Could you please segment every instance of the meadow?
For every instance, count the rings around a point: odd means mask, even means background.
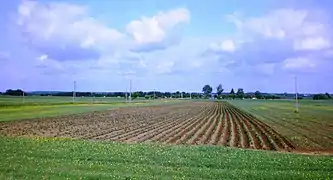
[[[126,103],[125,98],[107,97],[76,97],[74,104],[72,98],[73,97],[46,96],[28,96],[24,97],[6,96],[0,96],[0,121],[10,121],[15,120],[57,116],[98,111],[108,110],[108,109],[124,107],[133,106],[156,105],[167,103],[176,103],[181,102],[176,100],[146,100],[142,98],[139,98],[133,101],[133,103]]]
[[[283,137],[292,140],[295,145],[302,148],[307,147],[323,150],[332,148],[330,139],[332,135],[332,105],[330,101],[301,101],[299,114],[294,113],[292,101],[278,100],[274,101],[266,100],[236,100],[225,102],[197,102],[185,100],[138,100],[132,103],[127,103],[122,99],[109,98],[99,99],[100,103],[92,103],[91,98],[78,100],[73,104],[70,97],[27,97],[23,104],[20,98],[0,97],[0,179],[126,179],[333,179],[333,161],[332,154],[317,154],[312,151],[301,154],[294,151],[287,152],[279,147],[286,143]],[[272,150],[263,150],[266,143]],[[256,145],[254,138],[258,140]]]
[[[213,146],[178,146],[151,144],[126,144],[114,142],[109,143],[64,139],[40,138],[6,138],[0,137],[1,146],[0,155],[0,179],[118,179],[332,179],[333,175],[332,157],[289,154],[278,153],[269,151],[260,151],[246,150]]]

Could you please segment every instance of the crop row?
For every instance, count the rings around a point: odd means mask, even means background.
[[[69,137],[82,139],[115,141],[128,142],[151,142],[173,144],[206,145],[216,145],[245,148],[272,150],[290,150],[295,148],[293,144],[264,123],[258,120],[250,114],[244,112],[226,102],[190,102],[192,103],[164,106],[146,107],[126,108],[104,112],[95,112],[91,114],[79,115],[22,121],[0,124],[0,134],[19,136],[36,136],[59,137]]]

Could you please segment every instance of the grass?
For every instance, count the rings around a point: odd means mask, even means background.
[[[27,96],[23,104],[22,101],[22,97],[18,97],[0,96],[0,121],[10,121],[15,120],[48,117],[80,113],[85,113],[95,111],[101,111],[121,107],[136,106],[159,105],[183,102],[178,100],[170,100],[166,101],[162,100],[143,100],[139,99],[132,102],[134,103],[126,103],[123,99],[115,98],[95,98],[95,101],[93,103],[91,97],[77,98],[75,103],[73,105],[71,97],[49,97],[31,96]]]
[[[0,106],[17,106],[38,105],[45,105],[66,104],[72,104],[73,99],[71,98],[73,97],[50,96],[24,96],[26,97],[18,96],[0,96]],[[75,100],[76,103],[85,103],[89,104],[96,103],[110,103],[121,102],[125,102],[125,98],[109,97],[94,97],[96,98],[90,97],[76,97]],[[137,100],[145,100],[141,98]]]
[[[310,147],[316,149],[333,149],[333,101],[325,101],[303,100],[299,100],[299,112],[295,113],[294,101],[290,100],[230,100],[229,102],[242,109],[254,115],[264,122],[270,125],[280,133],[293,141],[301,147]]]
[[[316,156],[300,155],[237,149],[221,147],[197,146],[177,146],[146,144],[127,144],[117,143],[95,142],[79,140],[40,138],[14,138],[0,137],[1,148],[0,151],[0,179],[89,179],[333,179],[333,159],[329,156]]]

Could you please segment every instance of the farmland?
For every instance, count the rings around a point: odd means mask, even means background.
[[[257,100],[236,100],[228,102],[253,115],[261,121],[267,124],[285,137],[293,141],[295,145],[301,149],[310,151],[319,150],[326,150],[333,151],[333,101],[324,101],[302,100],[300,102],[299,113],[294,113],[294,102],[289,100],[277,100],[273,101]]]
[[[331,136],[332,115],[329,113],[332,106],[323,102],[302,102],[299,115],[293,112],[292,102],[284,101],[263,101],[241,100],[214,102],[208,101],[173,100],[135,101],[130,105],[122,101],[112,100],[101,103],[78,102],[74,104],[68,102],[49,100],[38,100],[31,99],[31,103],[23,105],[17,100],[11,105],[1,107],[0,119],[6,117],[7,119],[0,123],[0,143],[2,148],[0,152],[0,178],[26,179],[45,178],[59,179],[84,177],[97,178],[129,178],[148,179],[152,178],[197,179],[266,179],[287,178],[302,179],[329,179],[333,177],[333,165],[330,141],[324,138],[320,139],[319,135]],[[320,120],[323,125],[318,133],[308,128],[302,129],[300,125],[307,126],[315,125],[314,120]],[[317,145],[306,143],[308,138],[315,141]],[[285,126],[296,129],[294,133],[290,133]],[[303,155],[297,153],[320,153],[319,155]],[[325,149],[331,156],[326,156],[322,153]],[[58,112],[48,114],[48,110]],[[312,136],[303,136],[307,132]],[[294,126],[299,121],[299,127]]]
[[[97,140],[119,141],[124,142],[156,142],[172,144],[188,144],[192,145],[199,144],[220,145],[225,146],[256,149],[290,151],[296,148],[292,142],[282,136],[269,126],[263,123],[250,114],[242,111],[226,102],[189,102],[185,104],[174,104],[162,106],[144,107],[136,107],[119,109],[80,115],[73,115],[41,119],[20,121],[1,124],[0,134],[12,136],[34,136],[57,137],[65,137],[82,139]]]

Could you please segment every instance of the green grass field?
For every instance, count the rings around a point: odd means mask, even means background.
[[[145,144],[139,144],[107,143],[73,140],[40,138],[32,139],[17,138],[13,139],[0,137],[1,146],[0,155],[0,179],[78,179],[81,177],[83,179],[333,179],[333,157],[299,155],[236,149],[230,148],[201,146],[176,146]]]
[[[122,98],[99,97],[94,99],[90,97],[86,97],[82,98],[80,97],[76,98],[74,105],[71,97],[52,97],[30,96],[26,96],[23,103],[22,97],[18,97],[0,96],[0,121],[7,121],[25,119],[56,116],[80,113],[85,113],[95,111],[99,111],[122,107],[136,106],[158,105],[163,104],[178,103],[182,101],[176,100],[151,100],[137,99],[130,103],[126,103],[124,99]]]
[[[179,146],[148,144],[131,144],[103,142],[97,142],[56,138],[12,138],[0,136],[0,179],[112,179],[333,179],[333,156],[289,154],[275,152],[251,150],[245,150],[233,148],[206,146]],[[0,107],[0,117],[1,121],[19,120],[29,118],[88,112],[98,110],[105,110],[116,107],[125,107],[129,105],[110,98],[107,102],[92,104],[87,100],[74,104],[69,103],[71,98],[38,97],[37,99],[30,97],[29,101],[25,101],[25,105],[20,105],[20,98],[10,100],[13,105]],[[313,121],[306,118],[316,117],[316,122],[323,118],[327,126],[333,122],[329,119],[332,106],[329,102],[301,102],[301,110],[298,116],[293,112],[292,103],[285,101],[232,101],[233,104],[258,116],[268,123],[279,118],[287,118],[283,121],[300,122]],[[156,100],[136,105],[146,105],[178,103],[183,101],[173,101],[167,102]],[[0,103],[6,104],[5,100],[1,96]],[[289,134],[283,131],[289,137],[294,137],[294,134]],[[269,119],[270,114],[274,117]]]
[[[333,149],[333,101],[325,101],[303,100],[299,100],[299,113],[295,113],[295,102],[291,100],[230,100],[229,102],[238,107],[254,115],[264,122],[268,124],[280,133],[292,140],[302,147],[311,147],[317,149],[326,149],[328,148]]]
[[[0,106],[17,106],[38,105],[42,105],[49,104],[47,105],[54,104],[71,104],[74,98],[70,97],[52,96],[24,96],[26,97],[20,96],[0,96]],[[108,103],[121,102],[125,102],[125,98],[109,97],[76,97],[75,99],[75,103]],[[139,98],[135,101],[140,101],[144,100],[143,98]]]

